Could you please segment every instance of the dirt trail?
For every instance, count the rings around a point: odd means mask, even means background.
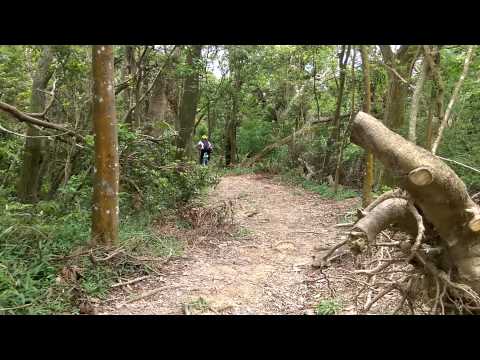
[[[209,196],[209,203],[232,198],[236,204],[235,220],[241,227],[240,236],[234,236],[211,248],[199,247],[187,249],[183,257],[168,264],[164,277],[132,286],[131,291],[139,295],[160,287],[164,289],[149,298],[121,306],[129,293],[119,290],[103,307],[102,314],[182,314],[185,310],[184,304],[197,304],[188,308],[191,313],[216,314],[298,314],[312,313],[322,287],[327,286],[319,281],[318,271],[311,268],[314,247],[332,245],[336,240],[337,230],[333,227],[345,212],[357,205],[358,199],[339,201],[323,199],[319,196],[303,190],[280,184],[259,175],[226,176]]]

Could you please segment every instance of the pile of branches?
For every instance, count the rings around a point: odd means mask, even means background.
[[[209,206],[200,206],[193,204],[183,208],[180,214],[181,218],[191,224],[194,229],[203,229],[210,233],[214,232],[234,224],[234,205],[232,200],[225,200]]]

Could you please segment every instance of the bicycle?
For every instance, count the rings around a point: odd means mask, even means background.
[[[206,152],[205,152],[202,159],[202,165],[207,166],[208,164],[209,158],[209,154]]]

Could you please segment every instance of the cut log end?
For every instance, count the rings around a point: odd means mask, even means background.
[[[476,232],[480,232],[480,217],[475,217],[470,221],[468,225],[471,231]]]
[[[425,186],[431,184],[433,181],[433,175],[431,171],[427,168],[423,167],[419,167],[411,171],[408,176],[409,180],[414,184],[418,186]]]

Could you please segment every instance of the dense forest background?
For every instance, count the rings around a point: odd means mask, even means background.
[[[480,136],[479,47],[452,45],[337,45],[154,45],[113,46],[115,108],[118,128],[120,242],[129,250],[162,256],[181,252],[181,246],[173,238],[161,237],[149,230],[150,224],[168,216],[203,193],[226,172],[264,172],[278,175],[284,180],[335,199],[362,196],[366,206],[374,196],[394,187],[395,179],[372,155],[349,141],[353,115],[362,109],[382,121],[387,127],[427,150],[434,149],[462,179],[473,197],[480,192]],[[78,311],[78,304],[69,301],[78,292],[101,297],[113,277],[135,272],[139,265],[125,262],[113,268],[84,262],[80,285],[68,286],[60,280],[61,262],[75,249],[90,242],[94,159],[92,50],[90,46],[4,46],[0,47],[0,229],[0,313],[52,313]],[[214,146],[210,167],[199,166],[195,144],[206,134]],[[31,117],[43,123],[32,124]]]

